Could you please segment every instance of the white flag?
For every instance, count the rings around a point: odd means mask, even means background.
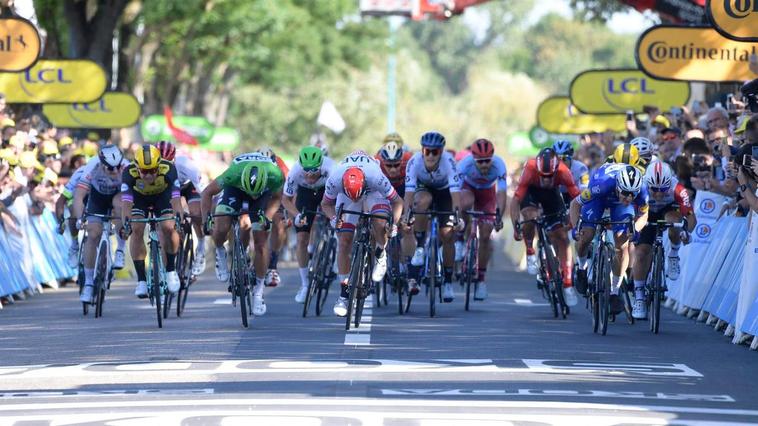
[[[326,127],[338,134],[345,130],[346,124],[334,105],[334,104],[329,101],[325,101],[322,106],[317,119],[317,123]]]

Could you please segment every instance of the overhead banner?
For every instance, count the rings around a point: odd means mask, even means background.
[[[716,82],[739,82],[755,78],[749,69],[749,55],[758,53],[758,43],[749,43],[732,40],[723,36],[711,27],[684,27],[661,25],[646,30],[638,39],[635,55],[638,65],[645,73],[654,78],[689,81]]]
[[[101,99],[93,103],[49,104],[43,105],[43,113],[56,127],[69,128],[100,128],[109,129],[130,127],[137,123],[141,115],[141,107],[137,99],[129,93],[113,92],[106,92]]]
[[[182,116],[173,116],[173,120],[174,124],[193,136],[201,144],[206,144],[210,142],[214,132],[215,128],[206,118],[193,116]],[[150,115],[143,120],[141,127],[141,132],[144,139],[149,141],[164,140],[174,140],[173,134],[168,126],[164,115]]]
[[[15,17],[0,19],[0,71],[9,72],[16,72],[25,70],[31,66],[36,62],[40,55],[41,43],[39,33],[31,22],[22,18]]]
[[[626,129],[625,114],[585,114],[581,112],[572,105],[569,97],[559,96],[546,98],[539,106],[537,112],[537,124],[547,132],[563,134],[579,134],[609,131],[620,132]]]
[[[708,18],[718,32],[728,38],[740,41],[758,42],[758,0],[708,0],[706,6],[706,10]]]
[[[643,106],[650,105],[658,106],[662,110],[667,110],[672,107],[686,105],[690,96],[690,83],[655,79],[636,69],[609,69],[607,70],[588,70],[577,75],[570,84],[570,96],[572,104],[582,112],[594,114],[619,114],[631,110],[637,113],[643,113]]]
[[[102,97],[106,89],[107,81],[105,71],[95,62],[88,60],[38,60],[34,66],[22,72],[14,73],[0,73],[0,93],[5,94],[7,103],[85,103],[94,102]]]

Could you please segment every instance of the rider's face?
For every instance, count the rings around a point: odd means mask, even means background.
[[[154,169],[146,170],[140,169],[139,173],[141,178],[145,183],[150,184],[154,183],[157,177],[157,173],[158,169]]]
[[[620,193],[619,196],[619,201],[625,206],[629,206],[634,201],[635,195],[633,194],[628,194]]]
[[[482,175],[486,175],[488,173],[492,166],[492,159],[490,158],[483,158],[479,159],[476,159],[475,162],[476,167]]]
[[[400,176],[401,170],[401,163],[399,162],[385,162],[385,164],[384,165],[388,175],[392,178],[399,176]]]
[[[433,168],[438,164],[441,157],[442,149],[440,148],[424,148],[423,151],[424,163],[427,168]]]

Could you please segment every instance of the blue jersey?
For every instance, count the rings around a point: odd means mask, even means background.
[[[506,166],[503,160],[497,156],[492,156],[492,164],[486,176],[477,169],[473,156],[469,155],[462,159],[457,165],[457,169],[462,181],[475,189],[489,189],[497,183],[497,191],[507,191],[507,177]]]
[[[605,164],[598,168],[592,175],[587,188],[582,191],[578,199],[579,203],[583,205],[591,203],[597,207],[602,208],[611,208],[621,204],[616,188],[616,181],[618,173],[626,167],[626,164],[617,164]],[[633,201],[633,205],[643,214],[647,209],[648,201],[648,190],[645,184]]]

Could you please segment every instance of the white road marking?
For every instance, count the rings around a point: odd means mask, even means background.
[[[371,331],[372,317],[373,295],[369,295],[364,302],[364,307],[361,319],[360,326],[356,328],[351,324],[351,329],[346,331],[344,342],[344,345],[351,346],[366,346],[371,345]]]
[[[701,378],[702,374],[683,364],[674,363],[670,364],[666,363],[637,363],[615,362],[590,362],[534,359],[523,359],[523,361],[529,369],[533,371],[551,373],[573,371],[573,372],[594,373],[603,372],[607,374],[616,374],[621,375],[630,373],[648,376],[696,377]]]
[[[164,396],[185,395],[205,395],[214,394],[214,388],[196,388],[194,389],[137,389],[133,390],[119,389],[108,390],[86,391],[67,390],[61,391],[42,391],[12,392],[0,393],[0,399],[44,398],[73,397],[82,396],[95,397],[131,395],[160,395]]]
[[[507,303],[505,304],[512,305],[526,307],[538,307],[549,306],[549,304],[547,303],[535,303],[530,299],[525,299],[515,298],[517,299],[513,299],[515,303]]]
[[[520,299],[516,298],[515,300],[514,298],[514,302],[518,304],[530,305],[533,304],[532,300],[530,299]]]
[[[231,298],[220,298],[222,299],[218,299],[214,300],[213,304],[220,305],[231,305],[232,301],[231,302]]]
[[[735,402],[735,399],[728,395],[710,395],[655,392],[611,391],[589,390],[567,390],[561,389],[555,390],[541,389],[424,389],[381,389],[382,395],[397,396],[431,396],[494,397],[511,396],[556,397],[608,398],[643,399],[681,401],[722,402]]]

